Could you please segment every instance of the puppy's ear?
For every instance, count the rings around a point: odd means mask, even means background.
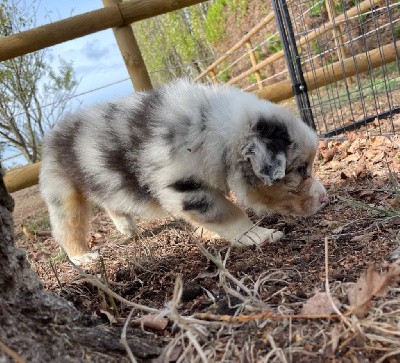
[[[271,186],[283,179],[285,175],[286,165],[286,155],[288,148],[291,143],[286,126],[278,122],[261,119],[252,128],[251,135],[247,142],[242,149],[242,155],[251,163],[253,171],[257,177],[263,181],[267,186]]]

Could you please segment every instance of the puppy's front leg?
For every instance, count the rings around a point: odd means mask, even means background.
[[[202,226],[211,231],[215,232],[221,237],[230,241],[233,246],[242,247],[261,244],[265,241],[275,242],[282,238],[283,233],[272,229],[268,229],[255,226],[248,217],[245,212],[231,202],[221,193],[215,190],[207,188],[203,188],[198,184],[191,183],[192,189],[186,188],[182,188],[182,183],[180,183],[178,188],[174,188],[175,183],[169,188],[163,191],[161,198],[161,202],[164,208],[174,215],[183,218],[189,222],[196,226]]]

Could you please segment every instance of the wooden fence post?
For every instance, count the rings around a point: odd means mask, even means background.
[[[256,69],[257,65],[257,60],[255,54],[253,50],[252,44],[250,38],[245,44],[247,48],[251,62],[252,65],[254,69],[254,73],[256,77],[257,83],[259,89],[263,89],[262,78],[260,71]]]
[[[152,89],[152,84],[136,39],[133,32],[131,25],[124,25],[124,26],[112,28],[116,39],[116,40],[125,63],[132,82],[134,87],[135,91],[142,91]],[[109,6],[121,4],[122,0],[103,0],[104,6]]]
[[[211,71],[210,69],[208,73],[210,74],[210,75],[212,83],[217,84],[218,82],[218,80],[215,72],[213,68]]]
[[[339,62],[342,58],[347,58],[347,53],[345,48],[344,45],[342,34],[340,30],[340,26],[339,24],[335,24],[335,19],[337,16],[337,12],[332,0],[325,0],[327,10],[328,14],[329,20],[333,25],[333,29],[332,29],[334,40],[335,45],[337,49],[336,50]],[[348,78],[350,84],[354,84],[353,76]]]

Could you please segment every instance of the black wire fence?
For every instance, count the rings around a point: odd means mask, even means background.
[[[226,83],[233,84],[244,90],[261,92],[267,99],[270,94],[275,102],[284,101],[287,106],[292,107],[291,96],[287,90],[291,83],[300,114],[304,121],[313,126],[321,137],[329,138],[342,135],[347,131],[358,129],[367,136],[400,134],[400,0],[273,0],[265,2],[267,16],[247,31],[251,36],[251,42],[246,35],[226,53],[212,63],[196,80],[211,83]]]
[[[359,129],[367,135],[400,134],[400,4],[398,0],[391,1],[385,0],[381,1],[369,0],[361,2],[357,0],[273,0],[277,20],[287,65],[303,120],[315,127],[321,137],[332,137],[340,135],[347,131]],[[307,90],[305,76],[308,85],[315,83],[320,86],[311,91]]]

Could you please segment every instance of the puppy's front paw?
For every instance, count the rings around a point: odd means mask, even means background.
[[[283,232],[272,229],[268,229],[260,227],[254,226],[254,227],[232,243],[233,246],[238,247],[243,247],[262,244],[265,242],[276,242],[280,240],[284,236]]]
[[[97,260],[99,257],[99,256],[98,252],[94,251],[95,252],[89,252],[84,254],[80,256],[75,256],[70,258],[71,262],[78,266],[88,264],[92,262]]]

